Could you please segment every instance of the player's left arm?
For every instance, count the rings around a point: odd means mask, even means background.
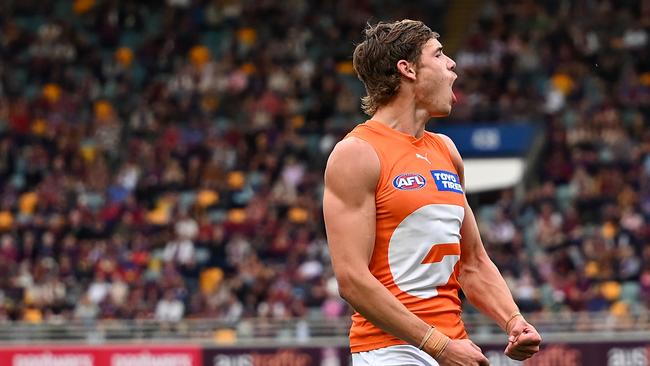
[[[476,220],[465,196],[465,214],[461,230],[461,254],[458,280],[464,293],[472,304],[485,314],[492,318],[508,335],[508,345],[505,351],[506,355],[516,360],[525,360],[538,352],[541,341],[541,337],[533,326],[529,324],[519,312],[518,308],[505,281],[497,268],[489,257],[482,242]],[[457,171],[464,191],[464,166],[461,156],[452,140],[447,136],[438,134],[446,143]]]

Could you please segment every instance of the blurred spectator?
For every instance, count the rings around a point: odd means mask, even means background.
[[[88,296],[83,296],[77,305],[74,310],[74,318],[87,322],[91,321],[96,319],[99,314],[99,307],[94,303],[91,300]]]
[[[366,119],[358,107],[363,88],[354,76],[349,57],[367,20],[415,17],[436,28],[443,24],[447,1],[323,2],[304,0],[285,2],[190,1],[170,0],[164,5],[136,1],[108,2],[79,0],[74,2],[18,3],[0,7],[0,199],[0,318],[38,323],[74,318],[86,321],[116,317],[176,321],[184,317],[214,317],[231,323],[253,316],[282,319],[315,314],[333,319],[350,311],[338,295],[329,262],[321,218],[322,168],[331,149],[354,125]],[[595,311],[630,312],[650,308],[650,128],[650,74],[647,3],[638,1],[563,2],[563,6],[526,1],[516,6],[500,0],[486,2],[454,56],[460,76],[454,87],[459,101],[445,123],[516,121],[542,125],[548,140],[532,178],[539,182],[520,198],[511,189],[500,192],[498,201],[481,206],[479,217],[486,248],[506,278],[523,311]]]
[[[156,306],[155,313],[155,319],[160,321],[177,322],[183,318],[184,312],[184,303],[177,299],[173,290],[167,290],[164,294],[163,298],[159,300]]]

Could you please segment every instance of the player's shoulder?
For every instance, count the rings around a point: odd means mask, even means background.
[[[344,154],[342,155],[351,154],[367,154],[374,153],[374,150],[370,142],[360,137],[353,135],[348,135],[337,143],[332,151],[331,155],[336,154]]]
[[[448,136],[444,134],[440,133],[431,133],[436,136],[443,141],[449,151],[450,156],[453,162],[458,168],[462,168],[464,165],[460,154],[453,140]]]
[[[448,136],[444,134],[440,133],[435,133],[431,132],[431,134],[435,136],[444,142],[451,151],[452,147],[455,151],[456,149],[456,148],[455,144],[452,139]]]
[[[326,183],[334,179],[347,181],[351,180],[355,180],[371,184],[375,184],[379,176],[380,168],[380,163],[378,155],[370,143],[360,138],[353,136],[348,136],[337,143],[329,156],[325,172]]]

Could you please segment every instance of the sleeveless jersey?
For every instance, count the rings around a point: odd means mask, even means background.
[[[460,258],[460,230],[464,216],[464,196],[458,175],[445,142],[437,135],[426,131],[420,139],[393,129],[379,122],[370,120],[354,128],[346,137],[353,136],[368,142],[374,149],[380,161],[380,173],[375,193],[376,207],[376,235],[373,253],[369,265],[370,272],[403,304],[413,313],[448,336],[453,339],[468,338],[460,316],[461,302],[458,296],[457,265]],[[361,352],[406,343],[375,326],[357,312],[352,317],[350,344],[352,353]]]

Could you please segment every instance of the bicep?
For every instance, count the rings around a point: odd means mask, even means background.
[[[323,200],[323,211],[329,248],[335,272],[338,276],[348,269],[363,264],[367,266],[373,251],[375,236],[375,225],[376,219],[374,189],[378,178],[379,163],[375,153],[365,142],[344,140],[344,143],[337,146],[330,157],[325,175],[325,188]]]
[[[466,198],[464,199],[465,215],[461,228],[461,256],[460,260],[461,264],[461,272],[465,272],[478,270],[482,264],[489,264],[490,260],[481,238],[480,231],[474,214]]]
[[[340,267],[350,264],[368,264],[372,253],[374,242],[375,219],[374,202],[367,200],[358,205],[352,205],[345,200],[344,196],[331,189],[325,188],[323,208],[328,242],[335,271],[339,271]]]

